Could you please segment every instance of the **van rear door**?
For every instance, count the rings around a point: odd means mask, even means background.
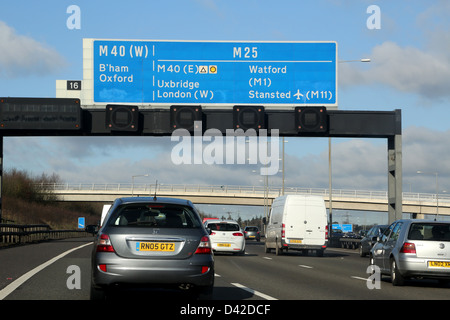
[[[285,242],[288,244],[303,244],[305,239],[305,201],[300,197],[292,197],[288,196],[285,204],[284,221],[283,220],[284,226]]]
[[[307,198],[305,205],[305,243],[312,245],[324,245],[326,241],[326,234],[327,218],[325,204],[322,198],[313,198],[309,199]]]
[[[293,198],[288,200],[288,209],[293,211],[286,214],[285,225],[286,242],[290,244],[317,245],[325,245],[325,240],[327,220],[325,205],[323,199],[316,197],[311,197],[307,196],[304,198]]]

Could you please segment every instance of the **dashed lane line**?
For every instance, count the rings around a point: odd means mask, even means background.
[[[241,284],[237,283],[230,283],[233,285],[244,290],[262,298],[268,300],[279,300],[275,298],[260,292],[253,289],[247,287]]]
[[[355,276],[349,276],[352,278],[365,281],[368,281],[368,279],[366,278]]]

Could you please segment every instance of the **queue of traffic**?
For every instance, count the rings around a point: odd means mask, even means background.
[[[110,292],[123,287],[159,286],[176,288],[192,292],[196,297],[211,299],[214,287],[214,253],[230,253],[243,256],[247,240],[261,241],[260,229],[253,226],[241,227],[236,221],[209,218],[202,221],[196,207],[188,200],[155,197],[141,197],[119,198],[102,213],[101,226],[96,234],[92,254],[91,299],[104,299]],[[445,283],[450,282],[450,221],[403,219],[388,225],[374,226],[360,242],[360,257],[368,256],[373,272],[390,276],[393,285],[404,285],[407,278],[433,278]],[[278,256],[289,250],[297,250],[305,254],[313,250],[320,258],[328,245],[328,223],[325,205],[322,198],[315,196],[288,195],[277,198],[273,202],[268,218],[263,220],[265,225],[264,244],[266,254],[274,250]]]

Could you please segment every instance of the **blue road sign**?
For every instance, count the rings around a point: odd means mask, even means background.
[[[337,106],[337,42],[242,42],[172,41],[93,40],[93,87],[95,103],[174,104],[209,104],[302,105],[314,105]]]
[[[338,229],[342,230],[345,233],[349,232],[353,232],[353,225],[351,224],[333,224],[332,227],[333,230]]]
[[[79,217],[78,220],[78,228],[80,229],[84,229],[85,227],[85,218],[83,217]]]

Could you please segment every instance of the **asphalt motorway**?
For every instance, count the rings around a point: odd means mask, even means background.
[[[367,272],[368,258],[360,258],[356,250],[328,248],[322,258],[312,254],[304,256],[294,250],[279,256],[264,252],[264,242],[247,241],[245,255],[215,254],[215,287],[213,300],[260,300],[397,300],[401,299],[416,300],[448,300],[450,296],[450,288],[432,280],[410,280],[404,287],[395,287],[391,285],[389,277],[382,277],[379,288],[368,288],[366,279],[370,276]],[[0,299],[8,300],[89,300],[90,264],[90,255],[92,248],[92,238],[52,241],[0,249]],[[169,300],[175,295],[186,293],[161,292],[155,291],[152,295],[164,294]]]

